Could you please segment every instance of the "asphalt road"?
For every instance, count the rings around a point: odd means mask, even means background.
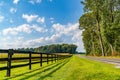
[[[80,55],[76,55],[82,58],[84,58],[97,61],[111,64],[114,64],[116,68],[120,68],[120,59],[118,58],[110,58],[98,57],[86,56]]]

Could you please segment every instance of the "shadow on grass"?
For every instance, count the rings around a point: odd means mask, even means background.
[[[4,79],[4,80],[8,80],[12,79],[15,80],[13,79],[21,76],[22,76],[26,74],[32,73],[36,71],[41,70],[41,71],[31,75],[29,75],[19,80],[24,80],[34,76],[41,73],[49,70],[61,64],[61,62],[66,63],[64,61],[60,61],[60,62],[52,64],[50,64],[46,66],[40,68],[30,71],[29,71],[25,73],[20,74],[15,76]],[[51,67],[51,65],[52,65],[52,66]],[[44,70],[44,68],[45,68],[45,69]],[[42,71],[42,69],[43,69],[43,70]]]
[[[67,61],[62,64],[58,66],[54,69],[45,75],[38,78],[37,80],[43,80],[47,77],[53,77],[51,75],[59,69],[65,65],[68,61]]]
[[[19,77],[24,75],[30,73],[37,71],[50,66],[54,64],[49,64],[49,65],[42,67],[41,67],[37,69],[26,72],[21,74],[10,77],[9,77],[5,79],[2,80],[7,80]]]
[[[37,76],[37,79],[40,80],[41,80],[48,76],[56,71],[68,62],[70,60],[67,60],[63,62],[63,60],[61,65],[61,62],[55,65],[41,71],[37,72],[36,73],[25,77],[20,79],[21,80],[23,80],[30,79],[30,78],[35,76],[38,75],[43,74],[41,73],[46,72],[52,69],[54,70],[50,71],[50,73],[47,73],[47,74],[43,76],[38,78]],[[54,67],[55,69],[53,69]],[[57,67],[58,68],[56,68],[56,67]]]

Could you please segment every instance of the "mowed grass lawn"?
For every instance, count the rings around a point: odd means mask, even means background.
[[[5,71],[0,71],[0,80],[4,79],[5,80],[120,80],[120,69],[114,67],[114,65],[107,64],[99,62],[94,61],[81,58],[77,56],[73,56],[72,58],[59,61],[56,63],[52,65],[53,64],[45,65],[41,68],[39,68],[39,64],[33,65],[33,66],[32,70],[28,70],[28,67],[19,68],[15,69],[12,70],[12,76],[10,77],[11,78],[2,76],[5,75]]]

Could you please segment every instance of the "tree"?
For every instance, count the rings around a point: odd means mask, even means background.
[[[76,51],[77,46],[73,44],[51,44],[53,45],[48,45],[39,47],[34,49],[34,51],[38,52],[47,53],[70,53],[74,54]]]
[[[115,55],[116,52],[118,54],[120,51],[120,20],[119,21],[120,13],[120,0],[85,0],[81,3],[85,6],[84,7],[85,14],[82,15],[79,20],[80,25],[80,29],[81,29],[85,30],[83,32],[83,38],[84,46],[86,50],[87,53],[88,51],[88,54],[97,55],[95,54],[100,55],[98,54],[102,53],[102,56],[108,55]],[[99,39],[99,44],[98,42]],[[87,39],[88,38],[90,39]],[[110,53],[111,51],[111,54]]]
[[[99,38],[100,46],[101,46],[102,56],[105,56],[104,49],[104,48],[103,44],[104,46],[102,37],[101,32],[101,24],[100,26],[101,18],[101,14],[100,16],[101,12],[101,8],[102,10],[101,6],[103,5],[103,0],[93,0],[95,1],[91,0],[84,0],[86,1],[82,2],[83,3],[85,7],[84,8],[87,13],[92,13],[92,14],[94,18],[92,20],[94,19],[94,21],[92,21],[93,24],[94,22],[93,26],[94,24],[94,28],[95,26],[97,30],[96,31]],[[91,21],[89,18],[89,22],[87,19],[88,22],[86,23],[92,22]],[[91,26],[90,24],[88,27]],[[90,14],[89,16],[91,16]]]
[[[115,49],[116,41],[119,37],[120,31],[120,25],[119,27],[120,22],[119,22],[118,18],[120,15],[120,10],[119,6],[120,4],[119,0],[106,0],[104,4],[104,10],[106,11],[103,11],[104,16],[103,14],[102,18],[103,16],[103,20],[104,34],[105,38],[109,45],[110,46],[112,55],[115,55]]]

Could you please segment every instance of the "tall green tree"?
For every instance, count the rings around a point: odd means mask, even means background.
[[[103,4],[103,0],[93,0],[95,1],[91,0],[84,0],[84,2],[82,2],[84,5],[84,11],[85,9],[86,13],[90,13],[91,12],[94,17],[95,21],[93,22],[94,24],[94,28],[95,26],[97,30],[96,31],[99,38],[100,46],[101,46],[102,56],[105,56],[104,50],[104,46],[101,32],[101,24],[100,26],[101,18],[101,14],[100,16],[101,12],[102,7],[101,7]],[[91,22],[89,18],[89,21],[86,23]],[[80,22],[81,22],[81,21],[80,20]]]
[[[80,29],[81,29],[85,30],[83,32],[83,40],[86,51],[86,52],[90,52],[87,54],[91,54],[91,53],[95,55],[99,53],[100,55],[100,52],[102,56],[108,55],[115,55],[115,53],[119,54],[120,50],[120,19],[119,21],[120,13],[120,0],[85,0],[81,3],[85,6],[84,7],[85,14],[82,15],[79,20],[80,25]],[[89,38],[89,41],[87,41],[88,39],[86,38]],[[111,51],[111,54],[110,53]]]
[[[111,50],[112,55],[115,55],[115,50],[116,42],[120,41],[118,40],[120,35],[120,25],[119,27],[120,23],[118,18],[120,17],[120,10],[119,5],[120,7],[120,1],[119,3],[120,0],[106,0],[104,3],[104,9],[102,17],[103,23],[103,25],[102,25],[104,28],[104,34],[105,38],[109,45]]]

